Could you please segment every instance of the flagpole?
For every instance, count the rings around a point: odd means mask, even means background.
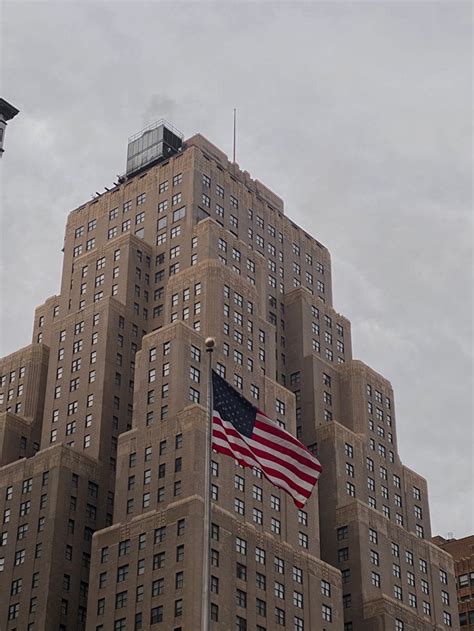
[[[208,413],[206,433],[205,462],[205,487],[203,533],[202,589],[202,604],[201,631],[210,631],[210,560],[211,538],[211,456],[212,434],[212,415],[213,411],[212,400],[212,355],[215,344],[215,338],[209,337],[205,339],[206,350],[208,357],[208,368],[207,397]]]

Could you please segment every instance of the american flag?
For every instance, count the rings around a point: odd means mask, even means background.
[[[259,469],[270,482],[290,494],[296,506],[300,508],[304,506],[312,491],[322,470],[320,463],[295,437],[281,428],[231,386],[214,370],[212,374],[213,399],[212,449],[233,458],[243,466]]]

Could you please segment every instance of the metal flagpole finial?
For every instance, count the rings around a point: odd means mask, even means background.
[[[215,342],[215,338],[211,337],[207,337],[205,341],[206,351],[208,352],[212,352],[215,346],[216,340]]]

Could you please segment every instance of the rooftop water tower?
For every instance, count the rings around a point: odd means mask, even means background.
[[[181,150],[183,139],[183,135],[164,120],[159,120],[128,139],[128,143],[126,176],[129,176],[155,163],[163,161]]]

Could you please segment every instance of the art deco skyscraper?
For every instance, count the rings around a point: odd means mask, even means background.
[[[211,618],[213,630],[407,631],[458,628],[452,558],[428,541],[431,536],[426,482],[399,462],[393,394],[389,381],[352,357],[350,322],[333,308],[329,250],[285,216],[282,200],[235,164],[200,134],[186,140],[168,125],[160,122],[130,140],[126,174],[107,192],[71,212],[67,220],[61,291],[36,310],[32,345],[4,359],[0,368],[2,417],[1,469],[2,539],[0,624],[6,629],[85,629],[92,631],[155,629],[194,631],[200,628],[206,422],[206,336],[215,336],[214,368],[318,455],[324,469],[318,488],[303,511],[256,471],[240,469],[231,459],[212,454]]]

